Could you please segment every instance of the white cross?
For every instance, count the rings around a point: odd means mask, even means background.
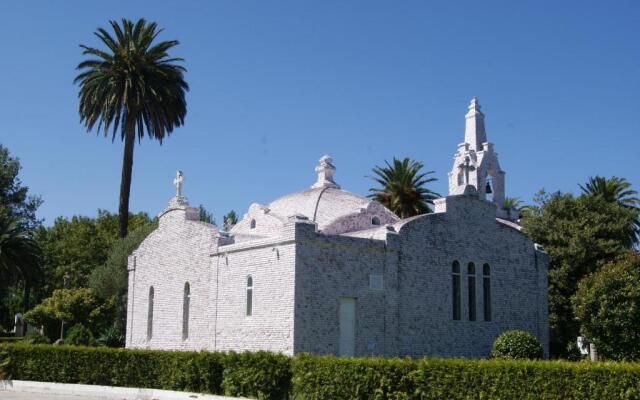
[[[475,170],[475,167],[472,165],[470,165],[470,159],[467,155],[463,163],[459,164],[459,166],[458,167],[464,170],[465,184],[466,185],[470,184],[469,183],[469,172]]]
[[[178,170],[176,173],[176,177],[173,182],[173,184],[176,188],[176,197],[182,197],[182,193],[184,178],[182,171]]]

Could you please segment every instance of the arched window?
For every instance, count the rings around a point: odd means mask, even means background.
[[[461,316],[460,287],[460,264],[458,261],[454,261],[452,265],[452,301],[453,311],[452,315],[454,320],[461,320]]]
[[[256,225],[256,220],[254,219],[253,218],[250,222],[250,229],[255,229]]]
[[[491,321],[491,295],[490,268],[489,264],[483,264],[483,293],[484,315],[484,321]]]
[[[189,332],[189,320],[190,298],[190,285],[187,281],[184,286],[183,299],[183,310],[182,333],[182,339],[185,340],[188,338]]]
[[[380,217],[374,216],[371,221],[372,225],[380,225],[381,223],[381,222],[379,218]]]
[[[247,278],[246,295],[246,316],[251,316],[252,314],[252,310],[253,280],[250,274]]]
[[[147,340],[151,340],[153,333],[153,323],[154,301],[154,289],[152,285],[149,289],[148,300],[148,307],[147,330]]]
[[[475,265],[471,261],[468,265],[468,311],[468,317],[469,321],[476,321],[476,284]]]

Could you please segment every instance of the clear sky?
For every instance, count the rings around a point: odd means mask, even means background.
[[[242,216],[252,202],[267,203],[285,193],[303,189],[315,182],[314,168],[320,155],[331,154],[337,168],[336,181],[349,191],[366,194],[372,183],[366,178],[372,167],[394,157],[415,157],[437,173],[436,191],[446,193],[446,179],[457,144],[463,140],[464,116],[470,97],[478,96],[486,117],[488,139],[494,143],[506,174],[507,195],[529,200],[538,189],[573,191],[592,174],[624,176],[639,188],[638,149],[640,145],[640,1],[330,1],[64,1],[10,1],[0,5],[0,142],[23,161],[22,181],[45,200],[39,214],[49,224],[58,216],[95,215],[97,208],[117,210],[123,144],[86,131],[79,123],[74,67],[83,59],[78,44],[99,45],[91,33],[98,27],[107,27],[108,19],[145,17],[165,28],[162,39],[178,39],[181,43],[171,54],[185,58],[189,86],[187,123],[161,145],[148,139],[136,148],[130,209],[158,214],[175,191],[171,184],[177,168],[185,171],[185,192],[193,205],[204,204],[218,219],[231,208]]]

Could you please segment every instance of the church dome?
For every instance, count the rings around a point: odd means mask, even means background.
[[[306,190],[289,194],[279,198],[267,205],[253,204],[243,219],[229,233],[236,235],[248,235],[265,237],[273,235],[289,217],[297,215],[316,223],[319,231],[326,234],[338,234],[368,229],[380,225],[397,223],[399,218],[377,201],[341,189],[339,185],[333,180],[335,169],[330,156],[323,156],[315,170],[318,175],[317,182]]]

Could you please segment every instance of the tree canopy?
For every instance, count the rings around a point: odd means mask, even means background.
[[[45,269],[49,283],[51,289],[62,287],[64,275],[70,276],[70,287],[81,287],[87,284],[88,278],[94,269],[106,262],[110,251],[118,239],[118,215],[103,210],[99,210],[96,218],[84,216],[74,216],[70,218],[58,217],[52,226],[47,228],[42,227],[38,230],[36,238],[43,251]],[[129,223],[133,230],[151,224],[151,220],[146,213],[130,214]]]
[[[162,143],[163,139],[172,133],[174,128],[183,125],[186,114],[185,92],[190,88],[184,79],[185,68],[180,64],[184,59],[170,56],[167,52],[180,43],[176,40],[155,42],[161,31],[155,23],[140,19],[136,23],[123,18],[121,22],[110,21],[113,35],[102,28],[98,28],[95,35],[107,49],[102,49],[81,45],[84,55],[89,57],[76,66],[79,72],[74,82],[79,85],[79,115],[88,131],[97,125],[97,132],[103,131],[106,137],[111,130],[112,141],[119,135],[124,143],[124,152],[119,202],[119,237],[124,238],[128,232],[129,200],[135,138],[139,141],[146,136]]]
[[[36,212],[42,201],[40,197],[29,194],[29,188],[23,185],[18,175],[22,167],[18,158],[11,156],[8,149],[0,144],[0,211],[12,217],[18,218],[19,223],[26,228],[28,232],[40,225],[41,221],[36,216]]]
[[[581,333],[586,336],[589,341],[595,344],[600,355],[605,359],[622,360],[640,360],[640,258],[637,253],[631,252],[620,261],[607,264],[598,271],[586,277],[580,281],[577,292],[572,301],[574,313],[580,322]]]
[[[529,208],[522,218],[523,229],[536,242],[542,245],[549,254],[549,315],[551,331],[551,348],[555,355],[562,354],[568,343],[575,340],[579,333],[579,325],[572,311],[570,299],[576,292],[578,283],[582,278],[597,270],[603,265],[624,255],[635,244],[635,238],[633,224],[637,214],[636,210],[609,202],[598,196],[576,196],[559,192],[551,194],[541,192],[536,196],[535,205]]]
[[[422,172],[423,163],[406,157],[402,160],[394,158],[391,164],[385,160],[385,166],[375,166],[373,170],[374,175],[370,178],[381,186],[369,189],[370,197],[381,203],[401,218],[407,218],[417,215],[431,212],[430,204],[440,195],[428,188],[427,184],[432,183],[438,179],[429,176],[433,171]]]

